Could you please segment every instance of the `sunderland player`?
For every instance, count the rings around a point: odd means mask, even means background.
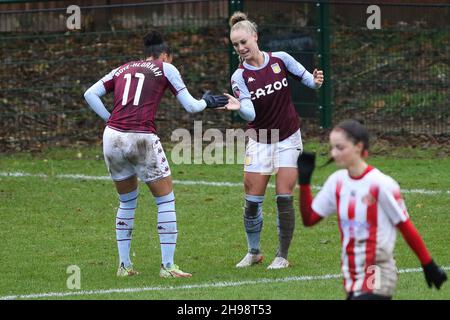
[[[271,175],[276,172],[276,189],[277,223],[279,245],[275,258],[267,269],[279,269],[289,267],[288,252],[295,227],[295,213],[292,194],[297,180],[297,159],[302,150],[302,142],[298,116],[292,101],[287,79],[289,75],[311,88],[317,89],[323,84],[323,71],[314,70],[312,75],[302,65],[286,52],[263,52],[259,50],[256,24],[250,21],[243,12],[235,12],[230,19],[231,28],[230,37],[233,46],[242,62],[232,76],[231,81],[234,97],[227,95],[230,100],[227,110],[240,105],[239,115],[249,122],[249,129],[253,130],[246,148],[244,172],[245,206],[243,219],[248,243],[248,253],[235,267],[247,267],[261,262],[263,258],[260,246],[260,236],[263,224],[262,206],[267,185]]]
[[[224,96],[214,96],[208,93],[199,100],[194,99],[187,89],[176,67],[171,64],[172,59],[169,46],[164,42],[160,33],[153,31],[144,36],[145,60],[129,62],[113,70],[86,91],[84,95],[89,105],[107,124],[103,137],[103,149],[105,161],[118,193],[120,203],[116,218],[116,235],[120,263],[117,276],[130,276],[138,274],[130,261],[130,249],[135,212],[138,196],[138,178],[147,184],[158,207],[157,226],[160,242],[162,261],[160,271],[160,277],[191,277],[191,274],[182,271],[174,262],[174,254],[177,238],[177,224],[175,208],[175,197],[173,192],[170,168],[162,146],[156,132],[155,115],[163,94],[168,87],[187,111],[191,113],[199,112],[208,107],[215,108],[224,106],[229,100]],[[109,92],[114,92],[114,106],[111,115],[99,98]]]
[[[430,288],[433,284],[438,290],[447,278],[445,272],[435,264],[418,232],[410,219],[397,182],[377,169],[367,164],[365,160],[368,154],[369,144],[369,137],[365,127],[355,120],[345,120],[336,126],[330,134],[331,156],[335,163],[343,169],[336,172],[329,177],[313,201],[310,186],[311,177],[315,164],[315,154],[305,153],[298,158],[300,193],[300,210],[304,226],[311,226],[334,213],[337,213],[339,229],[342,243],[341,266],[344,278],[344,286],[348,299],[389,299],[393,296],[397,280],[397,272],[393,254],[396,238],[396,228],[400,231],[405,240],[418,257],[423,267],[427,284]]]

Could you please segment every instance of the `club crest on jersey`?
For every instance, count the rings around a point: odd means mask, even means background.
[[[375,197],[373,197],[370,193],[366,195],[362,198],[362,202],[368,206],[373,205],[377,202],[376,201]]]
[[[277,74],[281,72],[281,69],[278,63],[274,63],[276,64],[272,64],[271,67],[274,73]]]

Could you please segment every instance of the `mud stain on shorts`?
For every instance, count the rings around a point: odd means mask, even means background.
[[[137,149],[139,156],[139,158],[144,159],[145,159],[147,155],[150,148],[149,144],[148,146],[148,141],[144,139],[141,139],[136,142]]]
[[[122,149],[122,148],[124,144],[124,143],[121,137],[119,136],[116,137],[115,136],[112,142],[112,148],[115,149]]]

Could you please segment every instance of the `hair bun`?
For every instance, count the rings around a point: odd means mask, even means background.
[[[230,16],[229,23],[230,27],[231,27],[235,24],[241,21],[243,21],[248,20],[247,15],[244,13],[239,11],[235,11],[231,17]]]
[[[163,43],[163,39],[161,33],[155,30],[153,30],[151,31],[145,35],[144,40],[144,46],[149,46],[162,44]]]

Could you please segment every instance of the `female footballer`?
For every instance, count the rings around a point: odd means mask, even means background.
[[[323,72],[316,69],[312,75],[287,52],[262,52],[258,46],[257,25],[241,12],[235,12],[230,19],[230,40],[242,63],[230,78],[234,96],[228,95],[230,102],[225,108],[232,110],[240,108],[239,115],[248,122],[249,141],[246,147],[244,170],[245,205],[244,214],[244,223],[249,251],[236,267],[247,267],[262,262],[263,256],[260,246],[260,236],[263,224],[262,206],[268,182],[272,174],[276,173],[276,190],[277,224],[279,244],[275,257],[267,269],[279,269],[289,267],[288,252],[295,227],[295,213],[292,194],[297,180],[297,159],[302,150],[302,141],[298,116],[291,98],[291,94],[287,79],[288,75],[313,89],[318,89],[323,83]]]
[[[331,175],[313,201],[310,185],[311,178],[315,165],[315,154],[303,153],[298,160],[301,217],[305,226],[311,226],[336,212],[342,245],[341,266],[344,278],[344,286],[348,299],[392,299],[397,282],[397,271],[393,254],[396,238],[396,230],[398,229],[407,243],[415,253],[421,262],[427,283],[430,288],[433,284],[438,290],[447,278],[445,272],[435,264],[418,232],[411,221],[409,216],[397,182],[366,162],[369,148],[369,136],[365,126],[354,120],[345,120],[337,125],[330,133],[331,158],[341,169]]]
[[[84,95],[90,107],[107,122],[103,137],[103,151],[106,164],[119,195],[120,204],[116,216],[116,234],[119,257],[119,268],[116,276],[130,276],[138,274],[130,261],[130,248],[138,195],[138,178],[147,184],[155,200],[158,210],[157,223],[162,259],[160,271],[160,277],[191,277],[191,273],[183,272],[174,262],[174,255],[177,239],[177,223],[170,167],[162,146],[156,132],[155,115],[165,90],[169,88],[186,110],[191,113],[199,112],[207,108],[223,107],[229,100],[224,96],[214,96],[208,93],[199,100],[194,99],[187,89],[176,67],[171,64],[172,58],[170,49],[158,31],[151,31],[144,38],[145,60],[131,61],[113,70],[87,90]],[[110,92],[114,92],[114,106],[111,115],[99,98]]]

